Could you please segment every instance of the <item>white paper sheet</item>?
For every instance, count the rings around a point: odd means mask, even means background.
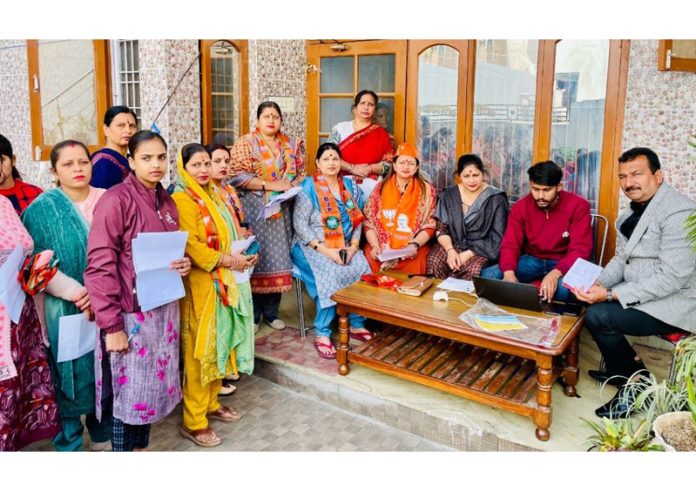
[[[298,186],[294,186],[281,194],[275,196],[265,205],[260,209],[257,219],[267,219],[279,212],[281,203],[290,199],[293,199],[302,189]]]
[[[395,249],[385,248],[378,256],[379,262],[384,262],[390,260],[406,257],[413,255],[413,247],[405,247],[407,248]]]
[[[574,288],[583,292],[586,292],[595,282],[603,269],[602,267],[578,257],[564,277],[562,285],[567,288]]]
[[[232,252],[242,252],[248,248],[256,239],[254,235],[247,237],[247,239],[234,241],[232,243]],[[232,271],[235,277],[238,284],[243,283],[250,281],[250,277],[253,272],[254,266],[243,271]]]
[[[438,288],[445,290],[458,292],[469,293],[473,292],[475,289],[473,282],[468,280],[463,280],[450,277],[439,284]]]
[[[183,284],[180,274],[174,270],[169,269],[171,262],[184,257],[184,253],[188,232],[159,232],[155,233],[140,233],[132,242],[134,267],[136,274],[136,290],[141,311],[145,312],[183,297],[185,293]]]
[[[377,185],[378,181],[374,179],[368,178],[363,178],[362,182],[358,185],[363,192],[366,200],[369,196],[376,185]]]
[[[98,332],[98,328],[95,322],[90,322],[83,313],[68,316],[64,316],[59,319],[59,325],[58,350],[57,361],[61,362],[75,359],[94,350]]]
[[[10,317],[13,322],[18,323],[20,318],[26,296],[17,278],[19,270],[24,260],[24,254],[22,246],[18,245],[6,260],[0,269],[0,302],[6,306]]]

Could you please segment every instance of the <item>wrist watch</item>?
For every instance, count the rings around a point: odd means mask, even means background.
[[[612,302],[614,299],[612,292],[612,288],[607,288],[606,291],[606,301],[608,302]]]

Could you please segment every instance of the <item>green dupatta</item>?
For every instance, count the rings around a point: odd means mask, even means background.
[[[44,192],[23,212],[21,219],[34,240],[35,250],[53,250],[55,258],[59,260],[58,269],[65,274],[84,285],[83,274],[87,264],[87,240],[89,225],[66,194],[59,188]],[[95,402],[94,353],[90,352],[74,360],[57,363],[59,317],[81,313],[79,309],[71,302],[63,300],[45,293],[45,313],[51,356],[49,356],[54,383],[59,399],[61,416],[74,416],[94,412]]]

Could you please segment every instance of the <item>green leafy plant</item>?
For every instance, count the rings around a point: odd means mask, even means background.
[[[601,452],[620,451],[665,451],[664,446],[657,444],[651,444],[652,437],[650,428],[651,426],[647,419],[642,419],[634,430],[634,421],[630,418],[613,420],[603,417],[600,423],[593,422],[583,418],[583,421],[593,430],[594,434],[587,439],[586,443],[591,444],[587,451],[596,450]]]
[[[691,417],[694,424],[696,427],[696,397],[694,389],[693,381],[690,377],[686,382],[688,397],[687,402],[687,406],[691,414]]]

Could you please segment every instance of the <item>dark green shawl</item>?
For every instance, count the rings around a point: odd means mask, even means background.
[[[83,275],[87,262],[87,240],[89,225],[70,199],[61,189],[54,189],[41,194],[22,214],[22,220],[33,239],[35,251],[52,250],[59,261],[58,267],[61,272],[83,284]],[[45,311],[50,350],[51,370],[59,401],[61,416],[73,416],[93,412],[95,408],[94,375],[94,354],[90,352],[75,360],[57,363],[59,317],[80,313],[79,309],[71,302],[46,294],[45,299]]]

